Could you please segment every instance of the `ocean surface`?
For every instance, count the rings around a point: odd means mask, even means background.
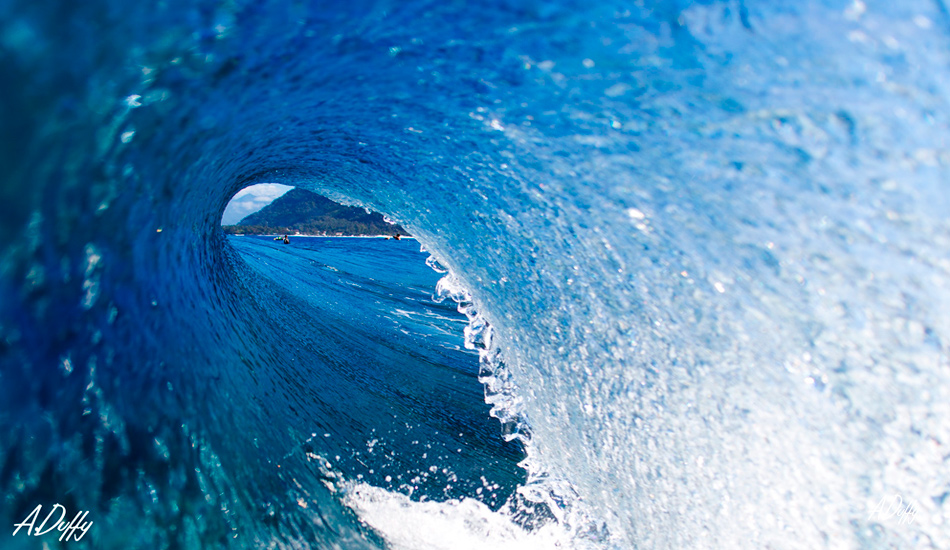
[[[0,0],[0,525],[0,548],[181,549],[421,549],[950,548],[950,11],[942,0],[413,1]],[[257,182],[293,185],[381,213],[410,231],[417,240],[293,238],[292,244],[221,234],[220,218],[231,196]],[[41,505],[43,518],[56,505],[93,523],[78,542],[18,525]]]

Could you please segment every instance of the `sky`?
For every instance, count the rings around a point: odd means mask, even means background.
[[[247,215],[258,211],[294,187],[280,184],[266,183],[249,186],[243,189],[234,195],[224,211],[221,222],[222,225],[232,225],[236,224]]]

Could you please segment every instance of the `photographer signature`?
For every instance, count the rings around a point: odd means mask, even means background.
[[[901,495],[896,494],[890,497],[885,497],[872,509],[867,521],[869,521],[876,516],[879,521],[885,520],[895,516],[899,518],[899,524],[912,524],[914,521],[918,512],[916,501],[904,503]]]
[[[65,507],[59,504],[55,504],[38,528],[36,524],[42,511],[42,505],[37,505],[29,515],[21,522],[14,525],[15,529],[12,536],[16,536],[21,529],[25,527],[27,536],[41,536],[55,530],[62,531],[59,541],[80,540],[85,535],[93,523],[84,521],[89,512],[81,511],[69,522],[64,521],[67,513]],[[48,526],[47,525],[58,511],[59,516],[53,523]]]

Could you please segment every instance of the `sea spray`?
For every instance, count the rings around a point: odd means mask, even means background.
[[[512,373],[505,364],[502,346],[494,336],[494,329],[488,320],[479,313],[474,298],[458,277],[430,254],[425,263],[437,272],[445,274],[438,281],[433,299],[440,302],[449,299],[456,302],[458,311],[469,320],[464,330],[465,348],[479,351],[479,380],[484,386],[485,402],[491,405],[490,414],[500,421],[502,432],[507,441],[516,440],[524,445],[526,457],[518,464],[528,472],[527,480],[503,507],[502,512],[524,528],[534,532],[549,531],[551,523],[571,541],[558,542],[572,548],[607,547],[620,543],[611,536],[606,526],[583,501],[573,484],[566,478],[551,473],[532,453],[530,422],[526,415],[520,391]]]

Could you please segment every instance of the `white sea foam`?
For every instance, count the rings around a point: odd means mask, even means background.
[[[606,548],[615,542],[605,524],[579,496],[573,483],[561,476],[553,474],[533,450],[529,421],[524,408],[520,390],[504,360],[504,354],[498,339],[494,337],[494,329],[487,319],[479,313],[474,298],[461,279],[434,256],[429,256],[426,263],[437,272],[446,274],[437,282],[435,300],[451,299],[458,304],[458,311],[466,316],[468,323],[464,331],[465,347],[479,352],[479,380],[484,386],[486,403],[491,405],[490,415],[499,420],[503,437],[508,441],[517,440],[523,444],[526,457],[518,464],[527,471],[527,480],[493,518],[502,524],[534,526],[530,531],[515,531],[509,540],[513,548]],[[529,542],[520,543],[519,533],[531,533]],[[494,543],[475,547],[508,548]],[[465,504],[464,509],[470,509],[475,504]],[[464,500],[451,506],[459,506]]]
[[[362,483],[348,487],[343,502],[356,512],[363,523],[382,535],[394,550],[562,550],[587,548],[586,543],[577,539],[561,525],[553,522],[532,530],[525,529],[513,520],[507,509],[493,511],[483,503],[471,498],[454,499],[442,502],[415,502],[405,495]]]

